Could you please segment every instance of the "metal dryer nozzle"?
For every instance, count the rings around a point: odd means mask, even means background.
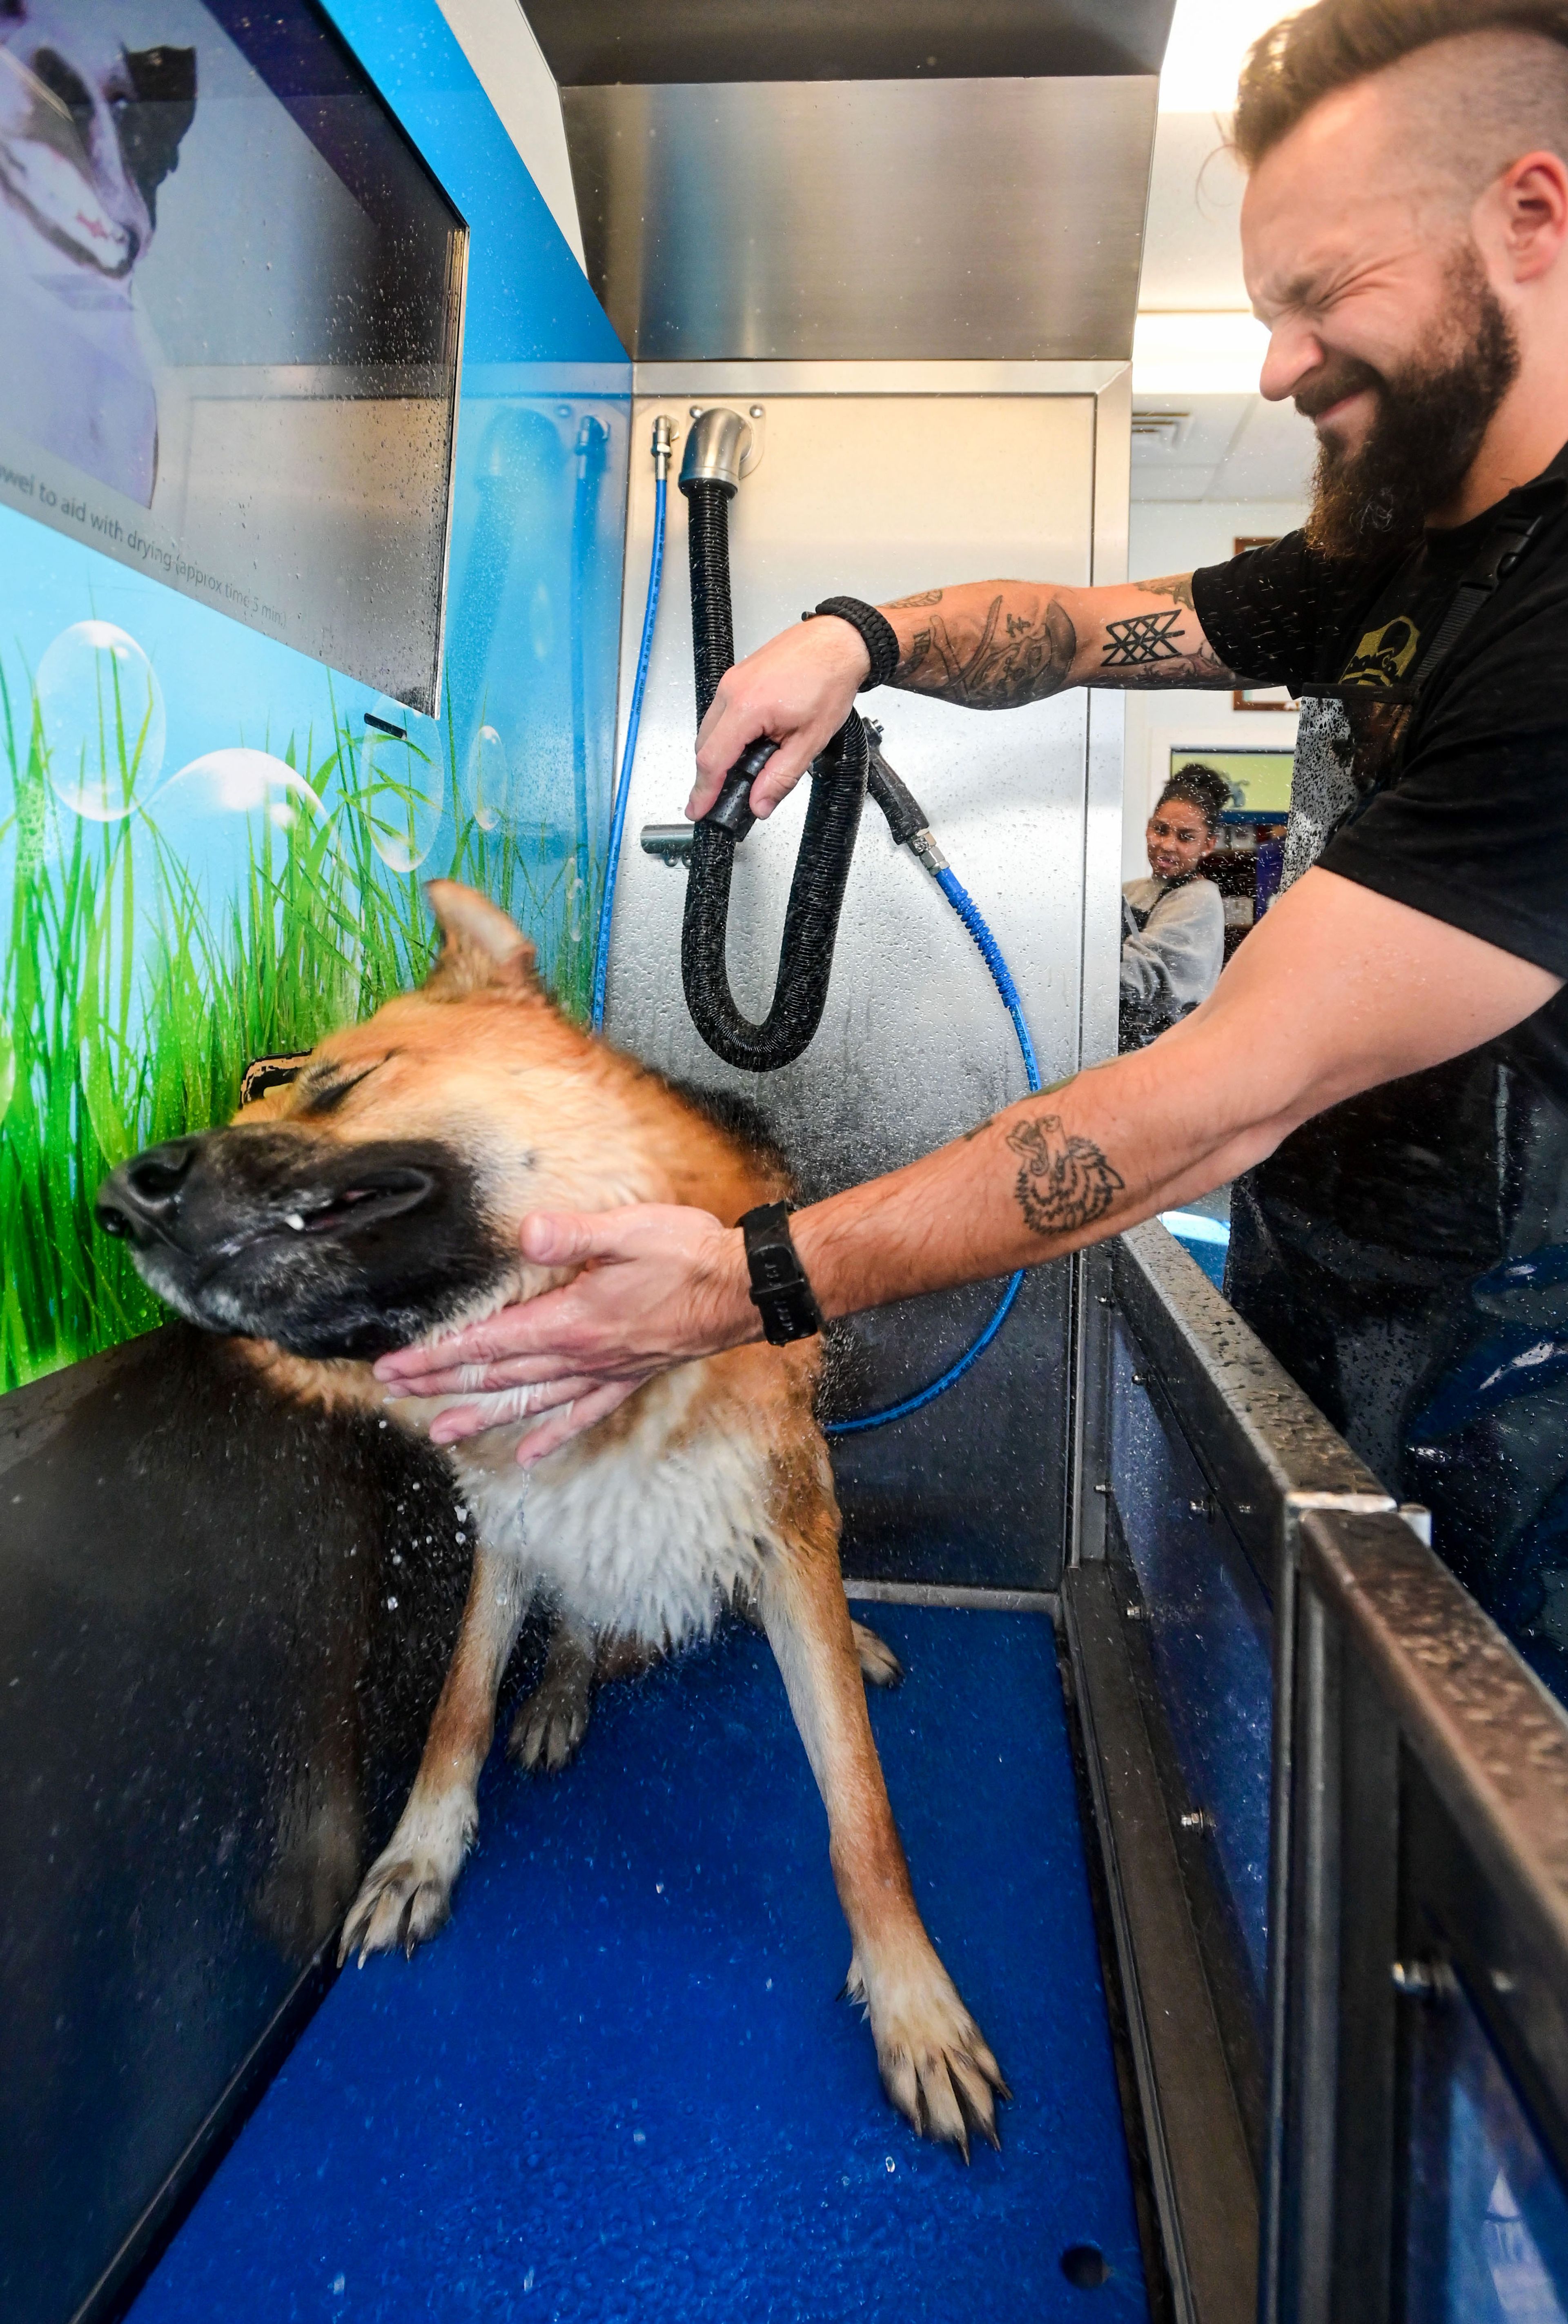
[[[708,407],[695,420],[687,434],[678,481],[683,493],[700,482],[717,484],[731,496],[738,488],[742,475],[742,464],[751,447],[752,433],[750,424],[739,413],[722,406]]]

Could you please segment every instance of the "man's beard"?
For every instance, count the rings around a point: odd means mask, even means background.
[[[1310,546],[1329,558],[1351,558],[1407,545],[1419,536],[1427,515],[1455,497],[1478,452],[1489,423],[1517,374],[1520,355],[1512,326],[1471,248],[1463,251],[1451,278],[1453,300],[1441,333],[1398,374],[1386,375],[1352,357],[1333,359],[1296,401],[1308,418],[1364,387],[1378,398],[1370,429],[1359,448],[1351,452],[1331,434],[1321,441],[1314,478],[1314,499],[1305,529]]]

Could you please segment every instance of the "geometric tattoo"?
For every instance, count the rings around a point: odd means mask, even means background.
[[[1100,1219],[1109,1209],[1125,1183],[1093,1140],[1075,1134],[1064,1135],[1061,1117],[1052,1114],[1024,1120],[1008,1133],[1007,1144],[1024,1159],[1015,1184],[1015,1197],[1029,1230],[1041,1236],[1075,1231]]]
[[[1169,633],[1183,621],[1180,610],[1136,615],[1107,624],[1106,635],[1112,642],[1106,647],[1102,659],[1102,668],[1137,667],[1168,659],[1180,659],[1181,650]]]

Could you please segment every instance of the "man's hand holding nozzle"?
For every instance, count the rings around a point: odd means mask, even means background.
[[[766,735],[780,745],[752,786],[750,804],[758,819],[765,819],[787,795],[848,717],[858,689],[871,673],[867,646],[850,622],[826,613],[798,623],[733,667],[724,676],[697,733],[696,779],[685,812],[695,821],[706,814],[718,798],[724,780],[749,744]]]

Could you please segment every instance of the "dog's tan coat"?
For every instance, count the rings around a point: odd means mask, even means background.
[[[343,1951],[411,1947],[439,1926],[476,1826],[475,1784],[493,1736],[496,1694],[522,1618],[537,1600],[558,1618],[543,1684],[513,1729],[513,1748],[530,1765],[561,1765],[582,1735],[595,1674],[646,1659],[707,1626],[724,1603],[740,1602],[766,1628],[829,1819],[831,1863],[853,1943],[848,1988],[867,2007],[887,2092],[915,2126],[966,2147],[970,2127],[994,2140],[999,2069],[921,1925],[870,1728],[862,1677],[897,1674],[885,1647],[850,1620],[838,1564],[839,1517],[826,1445],[812,1413],[820,1342],[749,1345],[653,1379],[609,1418],[525,1473],[514,1459],[526,1418],[502,1424],[449,1453],[478,1536],[461,1636],[405,1812],[347,1916]],[[313,1061],[374,1070],[312,1134],[348,1141],[427,1136],[451,1143],[480,1166],[489,1211],[510,1241],[526,1213],[650,1202],[698,1205],[725,1222],[786,1191],[778,1170],[633,1062],[581,1032],[554,1010],[532,973],[532,951],[506,918],[471,891],[439,882],[431,889],[446,945],[427,986],[322,1044]],[[309,1361],[254,1342],[254,1358],[290,1397],[373,1406],[422,1432],[441,1403],[391,1402],[366,1364]],[[270,1092],[237,1119],[285,1122],[309,1101],[306,1081]],[[521,1260],[484,1305],[534,1296],[563,1277]]]

